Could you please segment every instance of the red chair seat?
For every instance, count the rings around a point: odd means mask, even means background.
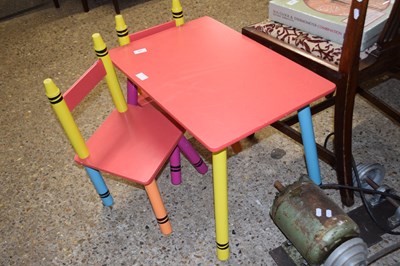
[[[148,104],[142,107],[128,105],[128,110],[124,113],[120,113],[115,109],[90,138],[87,142],[90,154],[89,157],[83,160],[76,156],[75,159],[80,164],[131,180],[138,183],[145,185],[149,184],[157,175],[169,157],[182,135],[181,131],[151,105]]]

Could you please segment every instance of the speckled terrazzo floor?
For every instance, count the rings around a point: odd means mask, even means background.
[[[171,219],[174,231],[172,235],[164,237],[159,232],[144,190],[132,184],[107,176],[107,182],[116,202],[112,209],[103,207],[82,169],[72,162],[73,154],[47,102],[42,85],[43,78],[52,77],[60,88],[65,89],[95,61],[90,35],[94,32],[100,32],[110,48],[117,45],[114,30],[114,13],[111,1],[89,2],[91,9],[89,13],[84,13],[78,0],[60,1],[61,9],[55,9],[52,3],[20,16],[0,22],[0,39],[2,50],[0,57],[1,151],[0,170],[1,176],[0,197],[0,265],[275,265],[268,252],[278,246],[285,240],[268,215],[275,193],[272,183],[280,179],[285,185],[306,172],[301,146],[269,127],[256,134],[258,142],[244,141],[245,151],[229,157],[229,217],[231,256],[227,262],[216,260],[215,249],[211,171],[202,177],[183,159],[183,173],[184,183],[180,186],[170,185],[168,167],[159,176],[158,183]],[[399,159],[400,155],[400,128],[388,120],[361,98],[357,97],[354,118],[354,155],[357,161],[363,163],[379,162],[386,168],[385,183],[398,189],[400,185]],[[264,19],[267,15],[267,1],[246,0],[238,1],[186,1],[182,0],[186,21],[208,15],[239,31],[244,26]],[[170,20],[170,0],[133,1],[120,0],[122,12],[131,32]],[[93,127],[85,128],[84,134],[88,135],[110,108],[106,90],[97,90],[75,114],[79,123],[93,121]],[[332,110],[327,110],[314,117],[317,139],[320,144],[332,129]],[[324,182],[335,182],[334,171],[321,161],[321,169]],[[373,265],[391,265],[400,261],[400,250]],[[372,253],[400,239],[396,236],[385,236],[384,241],[370,249]],[[390,81],[384,87],[397,88],[391,98],[399,100],[400,82]],[[210,165],[210,154],[191,138],[191,141]],[[275,149],[283,149],[286,154],[280,159],[274,159],[270,156]],[[338,203],[338,192],[326,191]],[[84,118],[83,111],[90,116]],[[360,204],[357,197],[356,206]]]

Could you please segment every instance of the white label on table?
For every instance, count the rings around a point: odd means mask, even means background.
[[[147,52],[147,49],[145,48],[140,48],[142,49],[138,49],[133,51],[134,53],[135,54],[139,54]]]
[[[148,79],[148,76],[146,75],[142,72],[137,74],[136,73],[136,77],[143,81],[144,80]]]
[[[289,5],[293,5],[298,3],[298,0],[291,0],[286,3]]]

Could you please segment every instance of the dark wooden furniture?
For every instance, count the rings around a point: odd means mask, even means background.
[[[116,14],[120,14],[120,11],[119,4],[118,0],[112,0]],[[88,2],[87,0],[80,0],[82,1],[82,5],[85,12],[87,12],[89,11],[89,7]],[[60,5],[58,0],[53,0],[54,4],[56,8],[60,8]]]
[[[381,103],[359,84],[363,84],[368,80],[388,71],[398,68],[400,62],[399,31],[400,20],[399,15],[399,7],[400,1],[396,1],[389,17],[377,43],[377,49],[366,58],[360,61],[360,49],[368,0],[360,2],[353,0],[351,6],[349,20],[346,28],[344,42],[341,48],[340,60],[338,65],[334,65],[303,50],[297,48],[252,26],[247,26],[242,29],[243,34],[270,48],[326,78],[334,82],[338,86],[335,94],[312,107],[312,114],[317,113],[329,107],[334,105],[334,148],[333,152],[318,144],[318,153],[320,158],[335,168],[339,184],[352,186],[352,120],[355,97],[357,91],[369,100],[373,101],[377,107],[384,107],[383,110],[389,109],[393,119],[399,122],[399,114],[392,108],[388,108],[385,104]],[[301,135],[291,126],[299,121],[294,116],[278,122],[272,125],[295,140],[301,143]],[[354,204],[353,191],[344,189],[340,191],[342,203],[349,207]],[[353,15],[354,9],[360,9],[360,16],[355,20]]]
[[[369,91],[370,86],[366,84],[374,78],[384,74],[400,79],[400,5],[399,1],[395,1],[391,14],[377,42],[377,48],[364,60],[360,61],[360,72],[359,77],[360,83],[358,89],[358,93],[366,99],[396,123],[400,124],[400,110],[396,110],[394,107],[389,105]]]

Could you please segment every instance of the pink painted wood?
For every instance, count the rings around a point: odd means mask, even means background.
[[[172,184],[177,185],[181,184],[182,180],[181,173],[181,165],[180,152],[182,152],[189,161],[195,168],[199,173],[204,174],[208,172],[208,166],[204,162],[198,153],[186,138],[183,134],[177,146],[170,158],[171,182]],[[127,103],[133,105],[138,105],[143,106],[147,104],[155,104],[149,95],[142,90],[139,96],[137,87],[131,80],[127,79]],[[171,23],[169,22],[140,32],[131,34],[131,41],[136,40],[175,26],[175,22]],[[160,111],[164,113],[162,109]]]
[[[264,127],[334,91],[335,85],[303,67],[268,49],[228,27],[209,17],[203,17],[187,23],[180,27],[172,27],[137,40],[128,45],[110,50],[110,55],[113,62],[125,75],[152,97],[162,109],[187,130],[210,151],[218,152]],[[134,50],[146,48],[147,52],[134,55]],[[148,77],[143,80],[141,73]]]
[[[175,21],[170,21],[165,23],[157,25],[147,29],[133,33],[129,35],[130,41],[131,43],[139,39],[141,39],[154,34],[158,32],[160,32],[167,29],[176,27],[176,25]]]
[[[73,84],[70,89],[65,92],[63,96],[65,101],[66,101],[67,105],[71,112],[91,90],[95,88],[95,87],[103,78],[106,74],[105,68],[100,60],[97,60],[82,76],[82,77]]]
[[[120,113],[115,109],[104,122],[88,140],[87,145],[91,154],[87,159],[82,160],[75,156],[76,161],[89,167],[122,177],[141,184],[147,185],[154,179],[168,159],[180,140],[182,132],[150,104],[143,106],[144,107],[128,105],[128,110],[124,113]]]
[[[147,186],[156,176],[168,159],[183,135],[182,131],[178,128],[152,105],[148,104],[144,106],[138,106],[128,105],[128,110],[121,114],[115,109],[88,140],[85,144],[89,147],[90,156],[83,160],[75,156],[75,161],[83,165],[127,179]],[[71,112],[102,79],[106,74],[102,61],[98,60],[84,73],[78,81],[73,84],[70,88],[63,96]]]

